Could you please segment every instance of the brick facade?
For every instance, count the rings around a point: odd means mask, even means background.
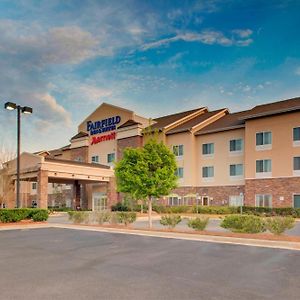
[[[209,205],[220,206],[229,204],[229,196],[239,196],[241,192],[243,194],[245,189],[243,185],[236,185],[234,186],[223,186],[201,187],[179,187],[173,190],[171,194],[176,194],[181,197],[198,194],[200,198],[201,197],[205,196],[209,197]],[[159,202],[166,205],[168,204],[168,199],[169,198],[165,197],[161,199],[160,198]],[[191,203],[194,204],[196,203]]]
[[[131,147],[133,148],[142,147],[143,145],[143,137],[141,136],[135,136],[131,137],[125,138],[118,140],[117,141],[117,158],[118,160],[122,159],[124,149]]]
[[[88,152],[88,146],[82,146],[84,147],[70,149],[70,159],[73,161],[79,160],[83,162],[87,162],[89,161]]]
[[[293,194],[300,194],[300,177],[291,177],[289,178],[276,178],[256,179],[246,180],[245,191],[245,205],[255,206],[255,194],[268,194],[272,195],[272,207],[289,207],[293,206]]]
[[[37,203],[39,208],[48,208],[48,172],[43,170],[41,170],[38,172],[38,176],[37,181],[38,181],[37,188]]]

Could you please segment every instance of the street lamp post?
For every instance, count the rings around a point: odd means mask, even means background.
[[[31,107],[25,106],[23,107],[14,103],[10,102],[6,102],[4,106],[5,109],[10,110],[17,110],[17,180],[16,199],[16,207],[19,208],[20,206],[20,153],[21,133],[20,135],[21,129],[21,113],[28,114],[32,114],[33,110]]]

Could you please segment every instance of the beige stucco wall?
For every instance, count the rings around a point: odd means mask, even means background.
[[[293,113],[285,114],[264,118],[255,119],[246,121],[245,140],[246,138],[245,149],[245,163],[247,167],[245,175],[246,179],[256,178],[256,160],[263,159],[272,159],[272,177],[289,177],[293,176],[293,156],[300,156],[300,147],[293,147],[293,127],[300,127],[300,112],[295,112]],[[264,150],[256,151],[256,132],[260,132],[263,131],[272,131],[272,149],[268,150]]]
[[[229,168],[230,164],[244,164],[244,150],[240,153],[230,153],[229,148],[230,140],[237,139],[244,139],[244,129],[237,129],[235,130],[225,131],[221,132],[197,136],[196,139],[196,150],[195,165],[197,165],[196,178],[197,185],[204,186],[211,186],[234,185],[244,185],[244,177],[232,178],[230,177]],[[214,179],[206,179],[206,180],[202,178],[202,166],[214,166]],[[211,156],[202,156],[202,145],[207,143],[214,143],[214,154]],[[245,170],[245,164],[244,167]]]

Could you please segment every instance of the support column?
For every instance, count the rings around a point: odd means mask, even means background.
[[[73,205],[76,210],[79,209],[80,209],[80,205],[81,191],[81,187],[78,181],[79,180],[75,180],[73,187],[74,194],[73,198],[73,201],[74,205]]]
[[[87,189],[87,185],[88,184],[84,183],[82,185],[81,197],[82,196],[81,202],[82,204],[81,206],[83,207],[81,208],[87,210],[88,208],[88,200]]]
[[[47,209],[48,207],[48,171],[41,170],[38,172],[37,181],[37,199],[38,203],[37,203],[39,208]]]
[[[112,205],[116,204],[120,199],[119,198],[119,193],[117,192],[116,181],[115,177],[111,177],[109,182],[107,184],[107,195],[108,201],[107,205],[109,209],[110,209]]]

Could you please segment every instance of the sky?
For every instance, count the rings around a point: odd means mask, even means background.
[[[71,137],[77,133],[77,126],[103,102],[130,109],[143,116],[152,118],[204,106],[212,110],[227,106],[231,112],[243,110],[259,104],[300,96],[300,0],[265,1],[245,0],[150,0],[98,0],[48,1],[26,0],[0,0],[0,103],[2,108],[6,100],[33,107],[34,113],[30,115],[22,115],[22,151],[35,151],[57,148],[68,144]],[[16,112],[0,109],[0,145],[14,150],[16,137]]]

